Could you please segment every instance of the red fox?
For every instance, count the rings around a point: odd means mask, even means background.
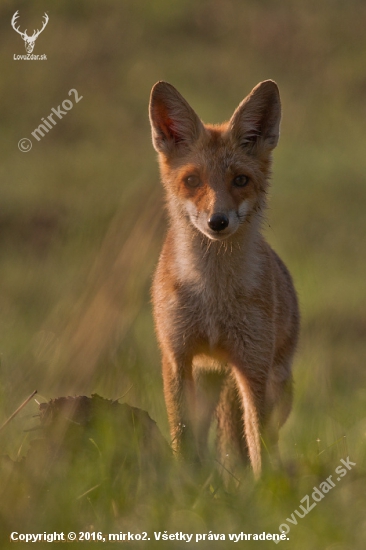
[[[158,154],[162,180],[166,193],[170,225],[154,277],[152,292],[155,326],[161,350],[164,391],[173,447],[177,455],[200,462],[205,455],[209,428],[215,411],[218,419],[218,435],[221,458],[228,455],[230,446],[240,461],[249,459],[256,479],[260,475],[262,466],[261,438],[267,444],[277,446],[278,431],[290,412],[292,404],[292,384],[291,365],[299,332],[299,314],[296,294],[289,271],[260,234],[270,176],[271,153],[278,143],[281,108],[278,87],[274,81],[268,80],[258,84],[240,104],[229,121],[221,125],[205,125],[177,90],[166,82],[158,82],[152,89],[149,108],[153,145]],[[207,396],[200,389],[200,380],[206,380]]]

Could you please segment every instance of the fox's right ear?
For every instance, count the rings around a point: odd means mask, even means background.
[[[200,119],[179,92],[171,85],[166,82],[160,81],[154,85],[151,92],[149,108],[149,114],[152,131],[152,139],[155,150],[168,156],[179,149],[183,150],[196,141],[203,130],[203,125]]]

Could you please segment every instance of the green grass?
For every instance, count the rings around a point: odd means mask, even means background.
[[[67,474],[14,481],[5,465],[0,467],[0,538],[5,549],[11,529],[21,532],[67,531],[183,531],[189,533],[274,532],[299,506],[300,500],[333,473],[343,457],[357,464],[306,517],[290,528],[290,547],[299,550],[362,550],[366,529],[363,511],[366,483],[365,344],[365,173],[365,7],[361,0],[346,2],[255,1],[142,1],[108,2],[63,0],[54,5],[38,0],[31,4],[21,1],[16,8],[5,2],[0,9],[3,45],[0,55],[1,180],[0,195],[0,425],[35,388],[41,402],[60,395],[96,393],[147,410],[167,439],[168,434],[158,353],[150,308],[149,287],[165,229],[157,165],[151,143],[147,109],[151,86],[163,78],[176,86],[206,122],[219,122],[230,117],[237,104],[261,79],[272,78],[278,82],[283,104],[281,139],[275,154],[266,236],[290,268],[298,291],[302,317],[301,337],[295,363],[295,398],[293,411],[281,434],[281,450],[288,475],[267,471],[256,486],[245,472],[239,489],[224,490],[208,465],[205,483],[193,483],[184,468],[161,461],[157,475],[167,480],[171,490],[156,488],[130,502],[127,489],[116,501],[106,469],[114,448],[113,437],[91,464],[79,460],[69,463]],[[37,405],[33,400],[0,434],[1,456],[24,457],[38,432],[23,432],[36,424]],[[20,24],[33,29],[47,9],[51,21],[36,43],[35,52],[48,54],[47,62],[14,62],[13,53],[24,53],[23,41],[9,26],[15,9],[20,9]],[[16,148],[67,95],[75,87],[84,98],[27,154]],[[269,542],[246,542],[246,548],[272,546]],[[99,483],[102,492],[79,497]],[[199,542],[204,549],[221,543]],[[164,543],[168,549],[184,544]]]

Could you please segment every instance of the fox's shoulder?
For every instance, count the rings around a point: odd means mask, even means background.
[[[288,269],[283,261],[280,257],[268,243],[266,243],[269,253],[272,262],[274,266],[274,269],[280,273],[282,277],[286,280],[286,282],[292,285],[292,278],[290,273]]]
[[[274,283],[274,289],[278,311],[282,316],[291,318],[293,324],[298,326],[299,322],[299,312],[298,299],[291,274],[283,261],[275,251],[268,245],[268,249],[271,260]]]

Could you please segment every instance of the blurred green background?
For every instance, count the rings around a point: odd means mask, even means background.
[[[161,529],[171,529],[173,514],[183,514],[186,532],[208,531],[220,515],[222,532],[266,530],[274,533],[299,504],[299,500],[333,472],[342,457],[358,464],[310,514],[291,529],[291,549],[361,550],[366,536],[365,503],[366,476],[365,294],[366,54],[366,4],[360,0],[339,1],[205,0],[43,1],[3,0],[0,9],[0,144],[1,148],[0,225],[0,425],[35,388],[40,402],[60,395],[96,393],[146,409],[168,438],[159,359],[151,313],[149,287],[165,231],[162,190],[151,140],[147,111],[150,89],[158,79],[174,84],[205,122],[222,122],[260,80],[276,79],[281,92],[283,111],[280,142],[275,152],[270,204],[264,233],[289,267],[298,291],[302,316],[301,338],[295,364],[295,399],[293,413],[281,433],[282,456],[292,472],[291,482],[274,473],[240,494],[205,500],[200,508],[174,500],[168,512],[139,514],[152,529],[165,517]],[[0,434],[0,452],[14,458],[24,455],[34,432],[23,432],[33,426],[37,405],[33,400]],[[13,54],[25,54],[24,42],[9,24],[18,9],[20,30],[39,28],[45,10],[50,22],[35,43],[34,54],[47,54],[47,61],[14,61]],[[82,98],[39,142],[30,133],[69,96],[69,89],[76,89]],[[8,526],[22,517],[5,508],[0,510]],[[33,149],[23,154],[16,145],[21,138],[31,138]],[[29,532],[45,531],[50,517],[46,513]],[[123,530],[123,516],[116,513],[117,522]],[[0,480],[0,497],[7,480]]]

